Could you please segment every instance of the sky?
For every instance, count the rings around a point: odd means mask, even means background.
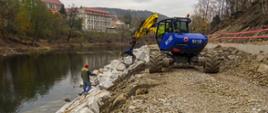
[[[198,1],[196,0],[60,0],[66,7],[70,7],[74,5],[80,7],[78,6],[93,7],[100,7],[119,8],[124,9],[143,10],[147,10],[160,13],[170,17],[174,17],[185,16],[192,13],[194,8],[194,4]]]

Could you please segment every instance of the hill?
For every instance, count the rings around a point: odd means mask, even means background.
[[[258,41],[262,42],[263,41],[267,41],[268,27],[268,0],[245,0],[241,1],[235,0],[212,0],[208,1],[202,0],[198,0],[195,9],[195,13],[192,17],[192,23],[191,27],[194,32],[199,32],[207,34],[210,34],[210,37],[220,41],[235,42],[245,42]]]
[[[219,25],[218,30],[222,31],[231,31],[231,32],[248,30],[251,29],[255,29],[264,27],[268,25],[268,19],[267,21],[268,15],[268,14],[262,12],[262,8],[259,7],[259,1],[257,1],[253,3],[252,4],[249,8],[238,11],[232,14],[231,15],[231,16],[223,20]]]
[[[138,26],[136,25],[139,25],[141,21],[145,19],[153,13],[152,11],[142,10],[133,10],[127,9],[111,8],[97,8],[100,9],[105,10],[112,14],[117,16],[117,18],[118,18],[127,24],[129,24],[131,28],[134,27],[134,28]],[[162,14],[160,14],[159,19],[160,20],[167,18],[168,18],[168,17]]]

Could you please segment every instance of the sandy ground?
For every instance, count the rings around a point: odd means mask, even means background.
[[[237,52],[234,48],[228,48],[220,53],[231,54],[231,55],[223,56],[227,58],[223,61],[226,68],[217,74],[206,74],[195,68],[173,68],[165,72],[151,74],[145,71],[135,75],[129,79],[123,81],[116,86],[116,88],[112,89],[113,95],[101,109],[103,113],[178,113],[268,113],[268,55],[252,55],[241,52]],[[236,56],[230,53],[237,53]]]

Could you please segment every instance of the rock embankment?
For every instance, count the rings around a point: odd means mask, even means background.
[[[144,67],[149,61],[149,50],[148,46],[144,46],[142,47],[134,50],[134,54],[136,55],[136,61],[132,63],[131,58],[127,57],[121,58],[122,59],[113,60],[110,64],[106,66],[102,69],[97,70],[97,77],[95,81],[94,79],[94,84],[97,86],[93,88],[87,96],[80,96],[65,105],[59,110],[55,113],[99,113],[100,111],[100,107],[104,104],[103,102],[111,96],[110,89],[121,81],[129,77],[134,73],[141,69],[144,69]]]

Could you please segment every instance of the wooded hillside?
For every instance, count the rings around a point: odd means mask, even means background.
[[[267,16],[268,14],[268,1],[266,0],[198,0],[198,2],[195,6],[195,11],[194,15],[192,15],[193,22],[192,27],[193,25],[193,30],[197,32],[202,32],[209,33],[214,32],[224,27],[226,27],[232,25],[234,29],[231,28],[228,30],[233,31],[239,31],[248,28],[261,27],[268,24]]]

